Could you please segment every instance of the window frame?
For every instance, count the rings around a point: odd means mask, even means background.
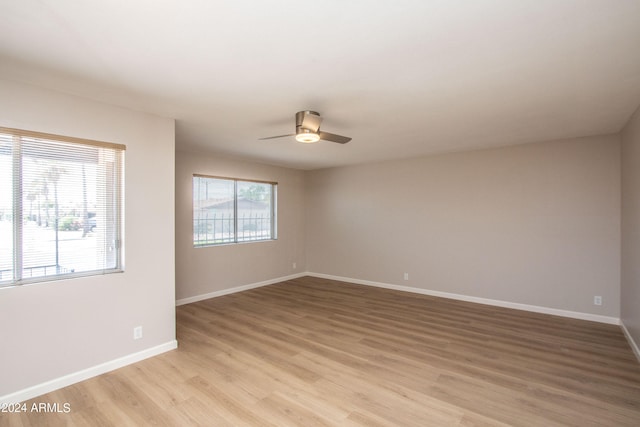
[[[273,181],[238,178],[224,176],[201,174],[192,174],[192,184],[192,244],[194,248],[218,247],[219,246],[256,243],[263,243],[278,240],[277,231],[277,194],[278,182]],[[195,178],[215,179],[219,180],[232,181],[234,190],[233,207],[234,218],[233,223],[234,228],[233,233],[233,241],[225,241],[217,243],[205,243],[197,244],[195,238],[196,234],[195,199]],[[271,186],[270,209],[270,237],[266,238],[246,240],[238,240],[238,183],[249,183],[266,184]]]
[[[11,174],[12,234],[13,243],[11,251],[13,259],[12,267],[13,278],[6,280],[0,280],[0,289],[37,283],[42,283],[79,277],[98,276],[113,273],[119,273],[124,271],[124,177],[125,155],[126,145],[114,143],[13,128],[0,127],[0,134],[8,135],[13,140],[9,148],[12,168]],[[47,149],[53,152],[62,151],[70,146],[77,145],[79,149],[96,148],[113,150],[114,162],[114,167],[110,172],[112,186],[105,187],[105,191],[110,193],[110,199],[114,202],[109,205],[115,216],[108,227],[112,243],[112,247],[115,254],[113,258],[114,266],[76,272],[60,272],[50,275],[39,276],[24,277],[23,264],[24,259],[27,255],[24,251],[24,205],[23,192],[24,186],[23,159],[30,157],[22,149],[22,145],[25,138],[31,143],[46,145],[52,143]],[[56,147],[56,143],[65,145]],[[109,170],[104,173],[109,174]]]

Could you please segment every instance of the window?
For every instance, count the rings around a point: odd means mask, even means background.
[[[193,241],[195,247],[244,242],[271,240],[276,239],[276,203],[277,183],[253,181],[246,181],[229,178],[222,178],[194,175],[193,180]]]
[[[0,287],[61,278],[121,271],[121,240],[122,178],[124,146],[120,145],[0,127]]]

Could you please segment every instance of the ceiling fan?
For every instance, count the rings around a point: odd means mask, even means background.
[[[294,136],[298,142],[307,143],[314,143],[322,140],[344,144],[349,142],[352,138],[325,132],[320,130],[320,125],[323,119],[318,112],[305,110],[297,112],[295,116],[296,122],[296,132],[293,134],[282,135],[263,138],[258,138],[261,140],[265,140],[285,137]]]

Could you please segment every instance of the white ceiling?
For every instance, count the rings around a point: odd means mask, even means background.
[[[474,1],[388,0],[261,1],[163,0],[0,0],[0,76],[177,119],[177,149],[210,152],[303,169],[310,169],[459,150],[618,132],[640,103],[640,0],[478,0]],[[294,112],[306,109],[318,110],[324,117],[323,130],[353,137],[349,144],[298,144],[291,138],[261,141],[257,138],[294,132]]]

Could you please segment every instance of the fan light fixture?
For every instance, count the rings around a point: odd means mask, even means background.
[[[318,142],[320,139],[320,135],[308,129],[300,129],[299,133],[297,133],[295,137],[298,142],[305,143],[313,143]]]

